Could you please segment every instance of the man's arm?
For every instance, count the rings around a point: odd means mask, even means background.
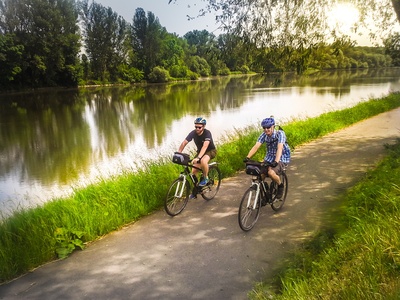
[[[199,154],[198,152],[198,156],[199,160],[203,157],[206,152],[207,149],[210,143],[210,141],[204,141],[202,148],[201,147]]]
[[[183,140],[178,150],[178,152],[182,152],[188,143],[189,142],[185,139],[186,140]]]
[[[251,158],[258,150],[259,148],[262,144],[263,143],[257,142],[255,144],[250,150],[247,156],[247,158]]]
[[[276,163],[277,162],[279,162],[281,158],[283,150],[283,143],[278,143],[277,150],[275,158]]]

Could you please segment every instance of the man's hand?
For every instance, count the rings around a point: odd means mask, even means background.
[[[271,167],[275,168],[278,164],[278,162],[274,161],[270,164],[271,166]]]
[[[243,158],[243,162],[245,162],[245,163],[249,161],[249,158],[247,156],[244,160]]]

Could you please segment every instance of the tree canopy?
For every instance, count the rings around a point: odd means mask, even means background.
[[[203,0],[207,4],[199,12],[199,17],[205,14],[213,12],[216,14],[216,19],[224,32],[234,34],[251,41],[256,41],[264,46],[296,46],[307,47],[330,37],[338,38],[339,30],[327,22],[332,13],[332,8],[343,3],[352,4],[359,10],[359,18],[355,19],[352,27],[355,34],[359,33],[363,30],[368,32],[370,38],[374,40],[386,37],[391,34],[395,24],[400,21],[400,0],[350,0],[346,1],[330,0],[297,0],[293,1],[279,0]],[[169,3],[183,1],[181,0],[169,0]]]

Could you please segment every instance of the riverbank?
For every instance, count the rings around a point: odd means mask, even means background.
[[[0,246],[2,250],[0,258],[0,280],[4,281],[14,278],[48,261],[61,257],[65,257],[75,250],[106,234],[140,218],[160,208],[168,186],[180,171],[180,167],[171,163],[168,156],[156,162],[145,163],[145,168],[137,173],[127,173],[119,177],[105,179],[98,184],[76,191],[74,195],[67,199],[57,199],[35,209],[18,211],[11,217],[6,219],[0,226]],[[291,146],[295,148],[299,145],[321,136],[377,114],[400,106],[400,94],[393,94],[385,98],[362,103],[353,108],[324,114],[316,118],[302,121],[294,121],[284,126]],[[218,159],[224,177],[232,176],[243,167],[242,160],[254,142],[259,133],[259,128],[249,128],[225,139],[218,148]]]
[[[362,180],[338,199],[342,205],[340,210],[332,217],[341,221],[330,223],[337,224],[336,228],[330,227],[320,231],[293,253],[292,257],[281,270],[278,276],[271,280],[257,284],[249,296],[250,299],[305,299],[361,299],[365,300],[388,299],[400,299],[400,281],[398,277],[400,265],[400,137],[396,144],[388,146],[388,155],[379,163],[375,169],[367,172]]]

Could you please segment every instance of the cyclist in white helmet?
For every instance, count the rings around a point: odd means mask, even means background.
[[[193,140],[197,148],[197,156],[193,159],[192,163],[193,165],[202,169],[204,177],[202,181],[199,184],[199,186],[205,186],[208,181],[208,162],[216,156],[216,150],[214,142],[212,136],[211,132],[205,128],[206,124],[206,119],[199,117],[194,120],[195,129],[191,131],[183,141],[179,147],[178,152],[182,152],[188,143]],[[193,168],[192,171],[196,176],[197,170]]]

